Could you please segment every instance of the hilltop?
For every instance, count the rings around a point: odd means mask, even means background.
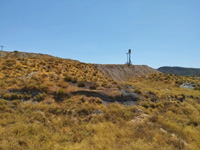
[[[167,73],[169,74],[169,73],[178,75],[187,76],[196,76],[200,77],[200,69],[198,68],[191,68],[177,67],[162,67],[158,68],[158,72],[159,71],[163,73]]]
[[[11,52],[1,51],[0,52],[0,58],[5,58],[9,59],[14,58],[42,58],[47,57],[56,58],[50,55],[37,53],[20,52],[16,50],[16,51]]]
[[[160,72],[146,65],[129,65],[131,66],[125,65],[119,65],[111,64],[107,65],[99,64],[90,64],[93,66],[98,70],[109,77],[110,78],[117,81],[125,81],[130,79],[134,77],[140,76],[153,73],[158,73]],[[71,59],[63,59],[49,55],[45,54],[33,53],[21,52],[17,51],[11,52],[0,51],[0,58],[11,59],[21,58],[34,59],[45,59],[49,58],[54,59],[67,60],[75,62],[79,62]]]
[[[72,60],[55,57],[49,55],[20,52],[6,52],[0,51],[0,149],[4,150],[11,149],[32,149],[42,150],[46,149],[59,150],[61,149],[74,150],[84,149],[89,150],[104,149],[119,150],[127,150],[131,149],[142,150],[152,150],[156,149],[165,150],[191,150],[200,148],[200,144],[199,140],[200,134],[200,79],[196,77],[189,77],[170,74],[164,74],[145,65],[138,66],[134,65],[129,66],[125,65],[110,65],[90,64]],[[193,87],[188,89],[187,86],[181,86],[189,84]]]

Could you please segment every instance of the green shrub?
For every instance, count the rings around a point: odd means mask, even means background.
[[[73,81],[72,80],[72,77],[70,76],[66,76],[64,79],[64,81],[69,82]]]
[[[14,53],[18,53],[20,51],[15,50]]]
[[[24,100],[26,100],[31,99],[31,95],[26,93],[24,95]]]
[[[194,90],[200,90],[200,87],[195,87]]]
[[[46,96],[46,93],[39,93],[39,94],[35,96],[33,100],[39,102],[44,100]]]
[[[8,104],[8,101],[4,99],[0,99],[0,105],[4,105]]]
[[[95,83],[92,84],[88,87],[91,89],[95,89],[99,86]]]
[[[59,89],[56,93],[56,95],[60,97],[64,97],[65,96],[65,92],[64,89],[60,88],[62,89]]]
[[[21,100],[13,100],[11,103],[15,105],[17,105],[21,103]]]
[[[66,104],[70,104],[70,105],[74,103],[75,102],[71,99],[67,99],[63,101],[65,105]]]
[[[11,67],[16,64],[16,60],[12,59],[8,59],[8,61],[7,59],[4,65],[8,65],[6,66]]]
[[[142,94],[143,93],[139,90],[141,89],[135,88],[134,92],[138,94]]]
[[[103,87],[107,88],[111,88],[113,86],[111,84],[106,82],[105,80],[102,84]]]
[[[48,87],[41,82],[43,81],[39,82],[41,81],[31,81],[25,85],[23,89],[25,90],[34,91],[46,91]]]
[[[117,83],[117,88],[119,89],[123,88],[118,84]]]
[[[107,83],[104,81],[102,84],[103,87],[107,87]]]
[[[23,95],[22,94],[14,93],[6,93],[2,95],[2,98],[8,100],[14,100],[19,99],[23,99]]]
[[[77,83],[77,77],[75,77],[72,79],[72,83]]]
[[[85,81],[78,81],[78,87],[85,87],[86,85]]]
[[[148,103],[144,101],[143,103],[142,101],[142,106],[146,108],[147,110],[149,108],[149,104]]]
[[[82,107],[78,109],[77,112],[80,117],[84,117],[89,115],[92,111],[90,108],[84,107]]]

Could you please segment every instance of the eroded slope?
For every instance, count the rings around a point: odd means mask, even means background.
[[[154,73],[158,73],[160,72],[148,66],[144,65],[129,65],[131,66],[125,65],[104,65],[96,64],[97,69],[99,70],[114,80],[119,81],[125,81],[130,79],[134,77],[141,76],[148,74]]]

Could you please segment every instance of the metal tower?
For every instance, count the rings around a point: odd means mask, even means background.
[[[131,48],[130,50],[129,48],[128,53],[126,53],[127,55],[127,63],[125,64],[131,65]]]
[[[126,53],[127,57],[127,61],[126,64],[128,64],[129,60],[129,53]]]
[[[131,50],[130,48],[128,52],[129,54],[129,60],[128,65],[132,64],[131,63]]]

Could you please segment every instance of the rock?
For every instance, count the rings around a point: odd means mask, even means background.
[[[170,95],[168,97],[169,102],[170,101],[172,101],[172,99]]]
[[[131,122],[142,123],[143,123],[145,118],[149,118],[149,115],[145,114],[142,114],[138,116],[131,120]]]
[[[91,113],[95,115],[100,115],[104,113],[102,112],[104,111],[96,109]]]
[[[126,106],[130,106],[137,105],[137,101],[133,101],[129,100],[131,101],[126,101],[121,103],[124,104]]]
[[[167,131],[162,128],[160,128],[160,131],[166,134],[169,133]]]
[[[170,134],[172,138],[178,140],[184,144],[184,146],[187,146],[188,145],[187,142],[186,142],[182,139],[178,138],[174,133],[170,133],[162,128],[160,128],[160,131],[166,134]]]
[[[142,113],[144,112],[140,109],[136,109],[136,111],[134,112],[138,113]]]
[[[190,89],[194,89],[195,86],[197,86],[197,84],[189,82],[186,82],[180,85],[181,88]]]

